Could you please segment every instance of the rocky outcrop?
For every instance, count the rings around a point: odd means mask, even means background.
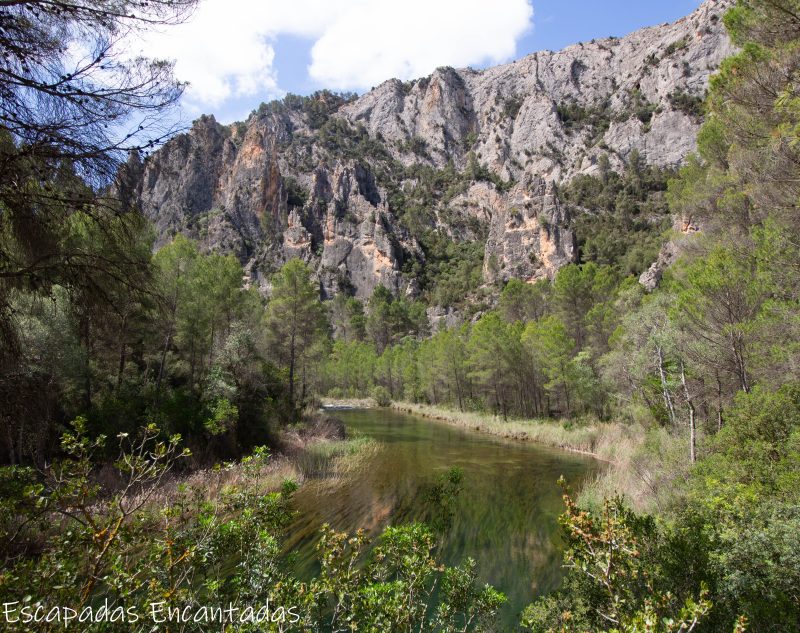
[[[275,228],[280,225],[283,199],[282,182],[278,160],[278,145],[282,130],[269,130],[257,124],[244,129],[219,125],[212,116],[203,116],[195,122],[189,133],[175,137],[145,162],[139,193],[141,206],[156,228],[159,246],[178,232],[188,233],[207,248],[234,253],[243,261],[250,261],[265,236],[265,227]]]
[[[243,123],[223,127],[208,115],[200,118],[188,133],[172,139],[144,162],[136,192],[143,210],[156,226],[159,246],[181,231],[199,240],[205,249],[235,253],[245,265],[252,282],[266,286],[267,276],[290,257],[301,257],[315,269],[325,297],[344,291],[366,298],[379,283],[398,293],[416,294],[418,287],[410,263],[424,264],[424,253],[406,226],[436,231],[455,241],[485,240],[484,280],[490,282],[516,277],[528,280],[549,276],[577,256],[569,217],[557,197],[558,186],[579,174],[597,172],[600,156],[608,157],[611,169],[622,169],[634,149],[648,164],[676,166],[693,150],[700,121],[697,106],[706,89],[710,74],[732,50],[720,18],[732,0],[709,0],[689,16],[674,23],[644,29],[621,39],[611,38],[571,46],[561,52],[539,52],[512,63],[484,70],[441,68],[428,77],[409,82],[388,81],[354,101],[326,93],[312,99],[292,98],[262,106]],[[404,195],[420,183],[420,166],[462,175],[434,200],[416,201],[412,221]]]
[[[463,166],[467,152],[474,151],[493,171],[518,180],[528,172],[556,182],[593,169],[600,154],[609,153],[618,168],[634,148],[640,151],[650,163],[664,166],[677,164],[693,149],[699,121],[679,96],[698,97],[704,95],[709,75],[733,50],[720,19],[724,10],[733,3],[728,0],[710,0],[689,16],[671,24],[643,29],[623,38],[609,38],[573,45],[559,52],[538,52],[517,61],[483,71],[439,69],[429,77],[405,84],[391,79],[341,110],[343,115],[389,141],[398,158],[408,163],[424,160],[441,167],[454,159]],[[602,125],[592,127],[579,120],[565,120],[564,113],[572,105],[575,113],[599,119]],[[424,142],[424,150],[415,151],[414,138]]]
[[[405,286],[401,273],[404,251],[412,256],[422,256],[419,247],[401,227],[386,205],[385,194],[378,189],[373,174],[361,164],[339,164],[332,172],[323,166],[318,167],[313,176],[313,195],[304,208],[290,211],[288,227],[284,234],[284,258],[299,257],[317,266],[324,296],[331,297],[338,292],[350,290],[358,297],[368,298],[377,285],[382,285],[398,294]]]
[[[328,297],[344,289],[359,296],[367,298],[378,283],[397,293],[409,287],[400,274],[404,255],[421,257],[421,250],[391,213],[369,167],[352,160],[335,160],[332,165],[322,159],[311,173],[302,174],[287,166],[286,151],[290,135],[297,131],[292,121],[278,117],[254,118],[245,126],[221,126],[210,116],[197,120],[189,133],[175,138],[145,162],[138,193],[141,206],[155,225],[160,246],[180,231],[198,240],[206,250],[235,253],[246,266],[252,282],[266,286],[267,274],[292,257],[302,258],[316,269],[324,292]],[[293,172],[301,182],[294,187],[308,186],[307,201],[292,200],[287,176]]]
[[[659,285],[665,271],[678,260],[687,243],[686,238],[698,232],[703,229],[693,219],[680,217],[675,219],[672,229],[672,238],[664,244],[660,250],[657,260],[645,271],[639,276],[639,283],[648,291],[652,291]]]
[[[569,228],[569,217],[558,202],[553,183],[537,177],[530,180],[527,186],[516,186],[506,198],[506,203],[496,210],[493,214],[484,263],[484,278],[491,282],[516,278],[531,282],[557,271],[560,267],[573,261],[575,256],[575,239]]]

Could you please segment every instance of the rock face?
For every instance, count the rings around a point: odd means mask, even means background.
[[[204,249],[237,254],[254,283],[266,284],[267,274],[289,258],[302,258],[317,270],[324,297],[346,289],[367,298],[378,283],[398,293],[408,286],[400,272],[404,257],[422,257],[419,247],[391,213],[370,169],[361,163],[343,158],[329,162],[322,157],[310,173],[299,172],[287,165],[285,153],[293,131],[291,117],[252,117],[246,126],[221,126],[210,116],[197,120],[189,133],[173,139],[145,163],[138,193],[143,210],[155,225],[161,246],[179,231],[199,240]],[[307,188],[284,175],[295,173]],[[298,200],[292,187],[301,190],[306,199]]]
[[[508,178],[531,172],[546,179],[559,181],[590,170],[601,153],[609,153],[619,166],[634,148],[642,152],[650,163],[663,166],[677,164],[694,148],[698,121],[678,106],[680,94],[699,96],[705,92],[709,75],[733,50],[721,23],[722,12],[732,3],[726,0],[709,0],[689,16],[671,24],[647,28],[620,39],[606,39],[573,45],[559,52],[537,52],[518,61],[483,71],[440,69],[427,78],[405,84],[391,79],[341,110],[352,121],[363,122],[370,132],[398,145],[414,137],[425,141],[429,161],[442,167],[450,160],[463,161],[467,150],[474,150],[489,168]],[[602,134],[579,125],[569,130],[558,109],[571,104],[605,118],[608,129]],[[406,163],[417,159],[407,153],[400,156]]]
[[[557,200],[553,184],[537,177],[531,180],[527,186],[517,186],[509,193],[504,204],[500,206],[493,215],[486,250],[488,254],[484,263],[484,278],[488,281],[506,280],[513,278],[535,280],[573,261],[575,256],[574,237],[567,227],[569,219]]]
[[[696,107],[714,70],[732,50],[720,17],[733,0],[709,0],[689,16],[674,23],[644,29],[623,38],[596,40],[555,52],[538,52],[515,62],[485,70],[441,68],[428,77],[405,83],[391,79],[356,100],[325,93],[260,106],[245,122],[223,127],[210,116],[201,117],[187,134],[176,137],[145,161],[137,193],[144,212],[154,221],[160,245],[180,231],[200,240],[205,249],[235,253],[245,265],[253,283],[266,284],[267,275],[290,257],[301,257],[316,270],[324,297],[344,290],[366,298],[379,283],[398,293],[416,293],[418,286],[412,270],[426,260],[403,196],[420,182],[420,168],[459,174],[460,188],[423,203],[432,218],[426,227],[456,241],[485,239],[484,279],[488,282],[515,277],[531,281],[551,274],[577,257],[570,219],[557,199],[557,185],[583,173],[596,173],[600,156],[608,156],[611,168],[620,170],[635,149],[648,164],[676,166],[693,150],[700,121]]]
[[[351,287],[355,295],[362,298],[369,297],[377,285],[382,285],[398,294],[404,286],[399,269],[403,259],[403,248],[415,255],[419,255],[419,248],[390,212],[371,172],[360,164],[339,164],[333,172],[321,166],[313,173],[312,199],[302,212],[293,209],[289,215],[288,226],[284,234],[284,254],[288,257],[298,257],[310,263],[317,263],[324,296],[330,297]]]

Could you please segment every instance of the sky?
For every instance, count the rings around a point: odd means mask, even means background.
[[[212,114],[223,123],[242,120],[261,103],[280,98],[288,92],[305,95],[323,88],[362,93],[392,77],[406,80],[427,75],[439,66],[482,68],[506,62],[540,50],[557,50],[576,42],[611,36],[622,36],[642,27],[673,21],[693,11],[702,0],[221,0],[203,0],[188,23],[151,33],[133,44],[134,53],[174,60],[177,78],[190,83],[182,99],[183,117],[190,121],[203,113]]]

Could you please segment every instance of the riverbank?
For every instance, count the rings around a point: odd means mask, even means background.
[[[620,462],[629,453],[631,447],[641,444],[642,438],[631,427],[617,423],[593,422],[586,424],[570,421],[503,418],[495,415],[476,412],[465,412],[428,405],[401,401],[391,403],[390,408],[397,411],[508,439],[534,442],[555,448],[585,455],[610,463]],[[371,399],[323,399],[323,405],[326,409],[375,408],[377,403]]]
[[[556,448],[589,456],[610,463],[616,462],[628,452],[631,445],[639,443],[639,438],[631,435],[629,427],[616,423],[604,423],[596,422],[585,424],[567,421],[503,418],[495,415],[475,412],[462,412],[429,405],[404,402],[395,402],[390,406],[394,410],[509,439],[534,442]]]
[[[638,509],[652,509],[657,503],[658,489],[652,484],[657,479],[653,475],[654,467],[658,467],[658,460],[652,461],[645,446],[646,434],[640,426],[615,422],[527,419],[504,419],[499,416],[476,412],[462,412],[429,405],[395,401],[390,407],[394,410],[446,423],[455,426],[514,440],[534,442],[551,447],[588,456],[607,463],[608,467],[586,483],[578,493],[578,501],[582,506],[595,509],[601,506],[605,498],[619,494],[627,498],[630,504]]]
[[[187,474],[176,474],[166,480],[150,498],[155,505],[169,505],[186,490],[193,490],[208,501],[215,499],[227,489],[245,486],[255,486],[258,493],[265,494],[280,491],[286,482],[290,481],[299,486],[311,480],[324,480],[334,485],[343,484],[357,477],[383,449],[379,442],[360,436],[346,437],[343,423],[329,416],[318,416],[308,420],[302,425],[282,431],[274,451],[257,452],[250,456],[210,468],[197,469]]]
[[[651,510],[657,505],[662,486],[660,472],[664,470],[661,457],[646,445],[648,437],[642,426],[615,422],[527,419],[506,419],[490,414],[475,412],[463,412],[430,405],[405,402],[394,402],[389,406],[392,410],[503,438],[536,443],[566,451],[588,456],[606,463],[607,467],[598,475],[585,483],[579,494],[579,501],[584,507],[595,508],[600,506],[605,498],[619,494],[627,498],[632,506],[640,510]],[[324,398],[323,405],[327,408],[376,408],[374,400],[366,399],[336,400]],[[675,441],[665,436],[654,439],[666,452]]]
[[[376,407],[377,405],[374,399],[370,398],[326,398],[321,399],[322,405],[325,409],[335,410],[338,409],[368,409]]]

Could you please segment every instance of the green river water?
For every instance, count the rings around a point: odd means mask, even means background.
[[[396,525],[425,518],[425,492],[428,486],[453,466],[463,470],[463,489],[457,500],[455,516],[437,554],[444,563],[454,565],[471,556],[477,561],[481,582],[489,582],[510,598],[502,613],[504,628],[512,631],[522,609],[536,597],[556,587],[561,577],[561,553],[557,517],[563,508],[558,480],[562,474],[572,487],[578,487],[583,479],[598,472],[601,464],[589,458],[518,441],[505,440],[425,419],[381,409],[332,411],[345,423],[349,435],[365,435],[382,443],[384,448],[355,480],[335,485],[323,481],[306,483],[296,494],[297,520],[291,531],[291,544],[299,550],[298,566],[302,574],[315,572],[314,549],[321,524],[328,523],[336,530],[352,532],[362,527],[374,534],[388,524]]]

